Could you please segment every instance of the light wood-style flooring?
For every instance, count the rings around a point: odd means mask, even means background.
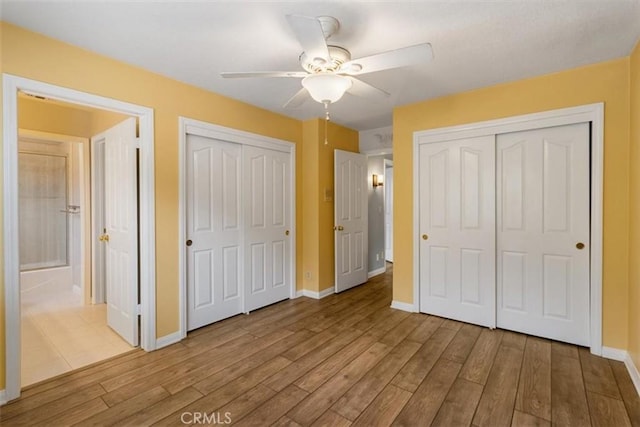
[[[640,399],[623,364],[591,355],[587,349],[511,332],[488,329],[436,317],[391,309],[391,276],[388,272],[357,288],[318,301],[304,298],[282,302],[247,315],[240,315],[190,333],[183,342],[149,353],[138,350],[23,389],[22,398],[0,408],[1,425],[192,425],[230,422],[234,425],[321,426],[375,425],[420,426],[532,426],[536,425],[617,426],[640,425]]]

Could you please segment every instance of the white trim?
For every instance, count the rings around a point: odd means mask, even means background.
[[[378,156],[382,155],[393,154],[393,148],[391,147],[392,148],[386,147],[388,148],[378,149],[372,149],[359,151],[360,154],[364,154],[368,156],[366,157],[373,156]]]
[[[633,360],[629,354],[627,353],[624,359],[624,362],[629,374],[638,394],[640,395],[640,373],[637,366],[634,364]]]
[[[88,142],[89,138],[80,137],[76,136],[53,133],[31,130],[29,129],[19,128],[19,135],[21,138],[32,139],[42,141],[61,142],[59,143],[68,142],[84,144]]]
[[[419,170],[419,145],[426,143],[439,142],[490,135],[578,123],[591,122],[591,221],[590,304],[590,351],[596,355],[602,355],[602,265],[603,249],[602,245],[603,225],[603,182],[604,106],[603,102],[586,105],[517,116],[494,120],[414,132],[413,147],[413,292],[413,305],[415,311],[419,311],[419,208],[418,204],[419,198],[418,174]]]
[[[305,289],[300,290],[296,292],[296,298],[302,296],[314,299],[321,299],[335,293],[335,289],[334,287],[330,287],[318,292]]]
[[[7,395],[6,390],[2,389],[1,391],[0,389],[0,405],[3,405],[7,403],[8,402],[7,397]]]
[[[107,110],[138,117],[141,144],[140,157],[140,238],[139,242],[140,254],[140,295],[142,308],[141,325],[141,347],[147,351],[154,350],[156,344],[155,301],[156,283],[155,234],[154,144],[154,111],[150,108],[141,106],[8,74],[3,74],[3,191],[4,277],[6,313],[6,354],[5,358],[6,384],[6,398],[12,400],[20,396],[20,319],[18,208],[17,159],[18,121],[17,98],[20,91],[66,102]]]
[[[179,122],[182,127],[180,134],[190,134],[232,142],[239,144],[252,146],[290,153],[295,151],[295,143],[262,135],[222,126],[184,117],[179,117]]]
[[[295,298],[299,296],[296,290],[296,194],[296,148],[295,143],[274,138],[196,120],[180,116],[179,121],[179,221],[179,241],[178,245],[179,261],[179,309],[180,327],[178,333],[182,339],[187,336],[187,306],[186,253],[184,249],[184,243],[186,239],[186,142],[188,134],[200,136],[251,146],[274,150],[290,154],[291,164],[290,184],[291,188],[291,205],[290,216],[291,220],[290,235],[291,279],[290,298]],[[242,312],[248,313],[244,306]]]
[[[368,272],[368,278],[369,278],[382,274],[386,272],[386,265],[382,267],[372,271]]]
[[[620,349],[603,346],[602,349],[602,357],[613,360],[624,362],[626,368],[634,385],[636,391],[640,396],[640,372],[634,363],[628,351]]]
[[[181,334],[181,331],[177,331],[175,332],[156,339],[155,348],[158,349],[180,342],[184,338]]]
[[[399,301],[393,300],[390,307],[394,309],[400,310],[408,312],[417,312],[415,305],[411,303],[407,303]]]
[[[623,361],[627,358],[628,354],[626,350],[603,346],[602,349],[602,357],[613,360],[619,361]]]

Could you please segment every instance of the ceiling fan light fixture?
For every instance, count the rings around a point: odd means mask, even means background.
[[[308,75],[302,81],[302,85],[309,93],[314,100],[320,103],[333,103],[338,101],[351,86],[352,82],[349,78],[335,74],[323,73]]]

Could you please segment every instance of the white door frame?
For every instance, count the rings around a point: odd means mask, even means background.
[[[590,266],[590,349],[592,354],[602,356],[602,258],[603,226],[603,181],[604,103],[591,104],[499,119],[415,132],[413,138],[413,282],[413,311],[419,312],[419,202],[419,191],[418,184],[419,160],[418,151],[421,144],[490,135],[578,123],[591,122],[591,219],[590,223],[591,241]]]
[[[95,139],[103,133],[90,137],[90,142],[91,198],[91,219],[90,230],[91,236],[99,236],[105,231],[98,228],[98,222],[104,226],[105,195],[104,188],[104,140]],[[106,287],[104,273],[105,267],[104,257],[99,258],[99,255],[104,255],[105,250],[105,245],[97,239],[91,238],[91,300],[92,304],[106,303]]]
[[[291,221],[290,235],[291,241],[290,248],[291,266],[290,273],[291,277],[290,298],[296,298],[296,180],[296,145],[291,142],[252,133],[179,116],[179,241],[178,245],[179,261],[179,298],[180,334],[176,341],[186,337],[187,333],[187,266],[185,246],[186,236],[186,221],[187,217],[186,206],[187,185],[186,172],[186,142],[188,134],[196,135],[244,145],[248,145],[290,153],[291,159],[291,209],[290,213]],[[240,241],[244,241],[244,233],[242,233]],[[243,301],[243,312],[247,312]],[[244,293],[244,285],[239,291]]]
[[[18,196],[18,95],[20,91],[66,102],[112,111],[139,118],[140,142],[140,234],[139,245],[140,255],[141,347],[148,352],[156,348],[155,299],[156,284],[155,233],[154,145],[154,114],[151,108],[141,106],[8,74],[3,74],[3,210],[4,214],[3,229],[4,285],[5,289],[6,331],[5,365],[6,381],[5,399],[11,400],[20,396],[20,340],[21,330],[19,276]]]
[[[383,222],[384,232],[384,255],[385,255],[384,259],[385,263],[384,269],[386,272],[387,252],[386,250],[387,246],[386,217],[388,208],[392,209],[391,210],[391,230],[390,235],[393,236],[393,203],[389,203],[389,200],[387,200],[387,194],[388,184],[387,169],[389,168],[393,169],[393,160],[388,159],[384,159],[383,163],[383,167],[384,181],[385,187],[383,200],[384,218]],[[390,192],[393,192],[393,188],[391,188]],[[391,184],[393,185],[393,179]],[[392,247],[393,245],[393,240],[392,242]],[[393,247],[392,248],[393,253]]]

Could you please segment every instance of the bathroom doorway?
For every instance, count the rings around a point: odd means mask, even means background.
[[[26,386],[131,350],[131,346],[107,325],[107,305],[103,296],[96,301],[93,283],[105,271],[93,271],[92,252],[93,241],[97,239],[91,227],[91,219],[103,216],[103,203],[91,203],[92,187],[101,188],[102,178],[90,170],[90,139],[116,123],[123,121],[127,116],[93,108],[85,107],[21,93],[18,98],[18,176],[20,267],[21,361],[21,387]]]

